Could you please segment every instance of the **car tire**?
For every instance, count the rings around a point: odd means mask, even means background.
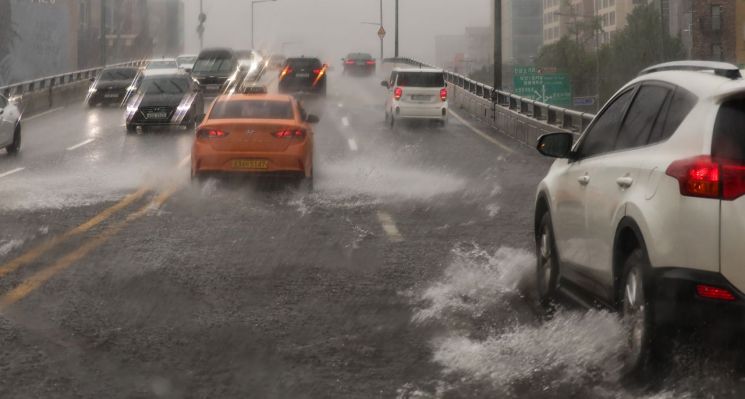
[[[14,132],[13,138],[13,142],[8,146],[6,148],[7,153],[13,155],[17,154],[20,151],[22,138],[21,127],[20,123],[17,123]]]
[[[559,287],[559,260],[556,248],[555,238],[549,211],[545,211],[541,217],[538,227],[535,233],[536,247],[536,288],[539,304],[543,307],[549,309],[551,308]]]
[[[619,306],[622,320],[627,336],[627,344],[622,357],[623,372],[624,376],[639,379],[651,360],[653,343],[655,332],[653,310],[650,299],[650,291],[647,284],[650,265],[646,252],[640,247],[631,252],[624,262],[623,273],[618,295],[619,299]]]

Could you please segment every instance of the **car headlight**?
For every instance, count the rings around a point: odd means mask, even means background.
[[[97,91],[98,90],[94,87],[90,87],[92,88],[89,88],[89,93],[96,93]]]
[[[191,108],[191,104],[182,104],[184,105],[180,105],[177,107],[177,111],[182,112],[186,112]]]
[[[131,114],[132,114],[138,111],[138,107],[137,106],[133,106],[129,105],[131,106],[127,106],[127,112]]]

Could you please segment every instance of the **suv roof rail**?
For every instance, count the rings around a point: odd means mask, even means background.
[[[743,78],[738,67],[732,64],[723,62],[701,61],[675,61],[656,65],[647,68],[640,72],[639,76],[651,73],[663,71],[681,71],[685,70],[690,71],[713,71],[715,75],[731,79],[736,79]]]

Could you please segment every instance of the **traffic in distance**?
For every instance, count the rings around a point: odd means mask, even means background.
[[[726,61],[690,60],[644,63],[633,77],[614,88],[592,114],[551,105],[543,87],[542,102],[491,88],[458,71],[404,57],[376,58],[360,44],[333,58],[290,41],[278,47],[235,48],[219,41],[198,51],[111,63],[88,76],[55,108],[54,85],[43,87],[44,108],[30,110],[33,92],[0,91],[0,204],[0,334],[6,366],[0,369],[0,397],[215,397],[568,398],[745,398],[745,265],[745,70]],[[515,68],[517,72],[547,76],[515,76],[515,82],[552,80],[555,68]]]

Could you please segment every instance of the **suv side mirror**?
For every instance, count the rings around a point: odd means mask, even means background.
[[[574,136],[572,133],[562,132],[557,133],[553,133],[542,135],[538,140],[537,149],[542,155],[555,158],[569,158],[570,156],[574,140]]]
[[[318,116],[311,114],[309,114],[306,118],[306,122],[312,124],[318,123],[320,122],[320,118]]]
[[[390,88],[389,85],[388,81],[385,80],[381,82],[381,86],[387,88],[387,89]]]

